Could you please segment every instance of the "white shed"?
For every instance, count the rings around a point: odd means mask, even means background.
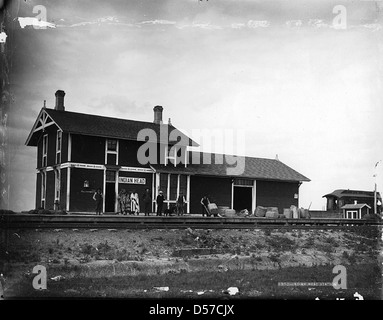
[[[371,207],[365,203],[362,203],[358,204],[347,204],[341,207],[342,210],[343,208],[343,218],[348,219],[362,219],[363,215],[369,214],[369,209],[370,211]]]

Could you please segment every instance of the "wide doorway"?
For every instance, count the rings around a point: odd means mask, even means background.
[[[106,175],[105,192],[105,196],[104,194],[105,200],[105,212],[109,213],[114,212],[115,212],[116,196],[116,189],[115,191],[116,185],[116,171],[112,170],[106,170]]]
[[[244,186],[234,186],[233,205],[233,209],[237,211],[242,211],[240,210],[247,209],[250,213],[252,210],[252,205],[253,189],[252,187]]]
[[[115,202],[116,198],[115,189],[115,183],[106,183],[106,187],[105,204],[105,212],[114,212],[115,210]]]

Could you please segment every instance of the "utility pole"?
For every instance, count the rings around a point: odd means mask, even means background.
[[[378,164],[383,160],[379,160],[375,165],[375,174],[373,175],[375,179],[374,192],[374,214],[377,214],[377,185],[376,181],[377,175],[377,171],[376,171]]]
[[[377,214],[377,197],[376,193],[377,187],[376,181],[375,181],[374,196],[374,214]]]

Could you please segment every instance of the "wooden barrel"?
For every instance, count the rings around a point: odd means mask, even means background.
[[[292,212],[290,208],[284,208],[283,211],[283,215],[286,217],[284,218],[291,219],[292,217]]]
[[[278,218],[279,214],[278,208],[276,207],[269,207],[267,208],[266,217],[269,218]]]
[[[236,211],[233,209],[226,209],[219,211],[219,214],[224,217],[235,217],[236,215]]]
[[[275,219],[278,218],[279,215],[278,212],[277,212],[273,210],[268,210],[266,213],[266,218],[271,218]]]
[[[267,208],[261,206],[257,206],[256,210],[255,211],[255,216],[258,217],[264,217],[266,216]]]

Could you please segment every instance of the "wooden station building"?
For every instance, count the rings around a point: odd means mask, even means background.
[[[120,190],[135,191],[141,197],[147,187],[151,190],[153,202],[153,213],[155,209],[155,199],[160,189],[164,192],[167,204],[175,203],[178,196],[181,192],[186,200],[186,213],[201,213],[200,199],[206,194],[219,206],[223,206],[239,210],[246,209],[253,211],[258,205],[277,207],[282,210],[293,205],[298,206],[299,188],[302,182],[311,180],[276,159],[270,159],[247,157],[233,157],[244,164],[243,170],[237,173],[229,173],[234,166],[225,161],[225,155],[192,152],[188,149],[199,145],[172,125],[162,123],[162,106],[154,106],[154,122],[146,122],[106,117],[66,111],[64,105],[65,92],[59,89],[56,93],[56,103],[54,108],[42,108],[27,139],[26,144],[37,148],[36,208],[65,210],[69,212],[95,212],[93,194],[96,189],[101,188],[103,195],[103,212],[118,212],[117,196]],[[151,146],[155,152],[147,163],[142,164],[138,156],[145,146]],[[206,162],[206,158],[212,159]]]
[[[345,205],[361,204],[363,203],[369,206],[369,208],[374,208],[374,202],[375,200],[374,191],[353,190],[347,189],[337,189],[332,192],[322,196],[327,199],[327,203],[326,208],[327,211],[336,211],[341,212]],[[378,191],[376,195],[377,202],[382,202],[381,194]]]

